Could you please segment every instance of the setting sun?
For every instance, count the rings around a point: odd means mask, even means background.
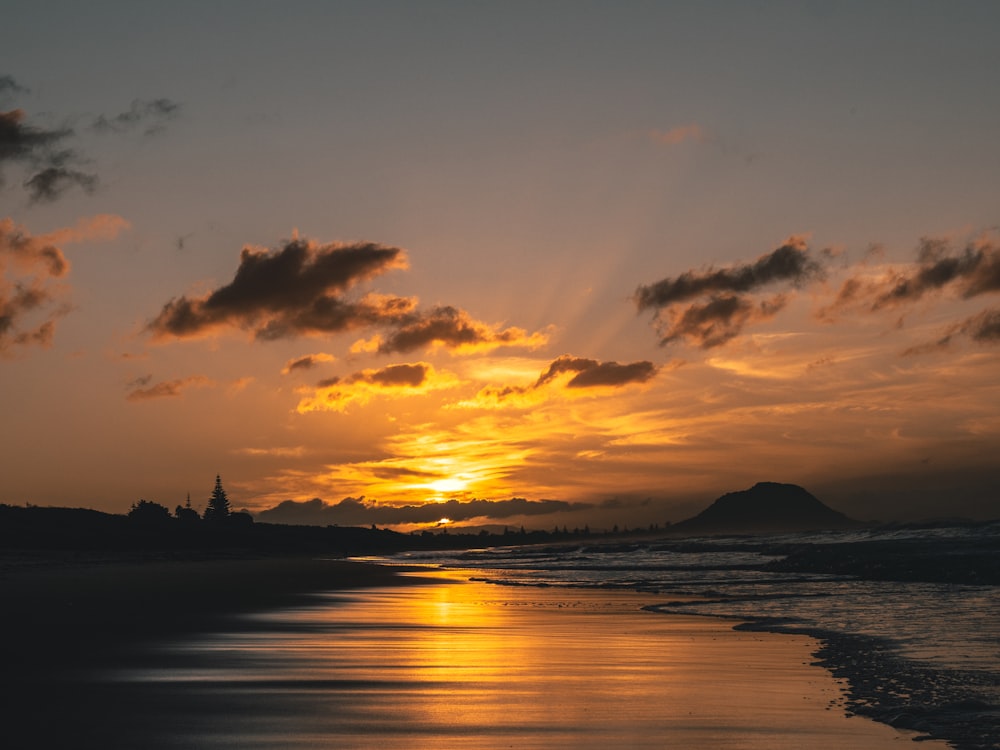
[[[450,477],[429,482],[425,487],[437,493],[444,494],[448,494],[464,492],[469,486],[467,481],[459,477]]]

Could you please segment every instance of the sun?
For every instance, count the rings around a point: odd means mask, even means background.
[[[447,477],[430,482],[425,486],[429,489],[441,494],[454,493],[465,491],[469,485],[468,481],[460,477]]]

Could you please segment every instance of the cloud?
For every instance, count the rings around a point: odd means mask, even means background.
[[[923,238],[920,243],[916,267],[904,270],[892,269],[883,278],[866,283],[855,276],[847,280],[841,290],[845,302],[868,297],[872,311],[913,303],[932,293],[949,288],[959,296],[968,299],[984,294],[1000,291],[1000,246],[995,242],[985,238],[967,244],[961,251],[955,252],[946,240]]]
[[[112,117],[100,116],[95,120],[92,126],[95,130],[102,132],[124,133],[142,128],[145,135],[152,135],[162,130],[166,122],[175,118],[181,109],[179,104],[167,98],[160,98],[151,100],[134,99],[128,110]]]
[[[551,500],[532,501],[522,498],[513,498],[506,500],[450,500],[446,502],[399,506],[368,501],[363,498],[346,498],[337,503],[327,503],[317,497],[307,501],[287,500],[272,508],[256,513],[259,522],[311,525],[325,525],[391,526],[417,524],[433,524],[445,517],[455,522],[502,520],[515,517],[544,515],[587,510],[594,507],[588,504]]]
[[[202,297],[192,298],[184,296],[170,300],[146,327],[158,339],[202,336],[228,326],[252,330],[258,339],[275,339],[310,333],[330,333],[367,325],[412,309],[413,301],[396,298],[368,298],[353,302],[340,296],[356,284],[392,269],[407,267],[403,249],[368,243],[318,245],[307,240],[293,239],[277,250],[268,251],[245,246],[233,281]]]
[[[96,186],[97,177],[73,167],[82,161],[75,151],[64,146],[65,141],[74,134],[70,128],[49,129],[28,125],[25,121],[25,112],[19,108],[6,112],[0,112],[0,169],[9,163],[24,163],[29,169],[30,175],[23,183],[32,202],[52,201],[74,185],[91,192]]]
[[[548,383],[562,373],[576,373],[565,386],[569,388],[618,387],[629,384],[646,382],[656,375],[657,369],[652,362],[642,361],[625,364],[614,362],[600,362],[596,360],[563,355],[556,359],[539,378],[535,385],[536,388]]]
[[[1000,343],[1000,309],[993,308],[985,310],[952,326],[936,341],[915,346],[907,349],[903,352],[903,356],[924,354],[948,348],[955,338],[968,338],[977,343],[987,344]]]
[[[102,215],[86,219],[82,219],[73,227],[60,229],[45,235],[32,236],[24,227],[17,225],[9,218],[0,219],[0,353],[6,353],[16,347],[35,344],[46,346],[51,344],[55,331],[55,321],[69,311],[68,305],[61,301],[66,295],[66,286],[59,282],[69,274],[70,265],[59,245],[99,238],[110,238],[129,225],[118,216]]]
[[[640,361],[624,364],[612,361],[605,362],[563,354],[552,362],[533,384],[525,386],[490,386],[481,390],[473,400],[459,403],[459,407],[494,408],[504,406],[528,407],[545,400],[544,390],[559,381],[564,389],[573,390],[619,388],[647,382],[659,373],[659,368],[649,361]]]
[[[74,186],[80,187],[84,192],[91,193],[96,189],[97,179],[95,175],[60,166],[50,166],[37,173],[23,183],[27,189],[31,203],[42,202],[52,202]]]
[[[282,370],[282,374],[289,374],[296,371],[305,371],[310,370],[320,365],[320,363],[335,361],[335,357],[326,353],[316,353],[305,355],[288,361]]]
[[[705,142],[708,138],[703,128],[699,125],[695,123],[678,126],[665,131],[655,129],[649,132],[649,137],[654,143],[671,146],[679,144],[686,141]]]
[[[402,316],[395,322],[396,328],[387,336],[378,340],[378,351],[382,353],[406,353],[428,347],[442,347],[461,353],[488,351],[503,346],[516,346],[528,348],[537,348],[547,343],[547,336],[540,333],[528,334],[524,329],[513,327],[502,329],[472,319],[466,312],[451,306],[437,306],[426,312],[413,312]]]
[[[257,340],[276,340],[300,336],[330,334],[365,328],[385,329],[386,333],[354,346],[383,353],[407,353],[423,347],[443,347],[459,352],[479,351],[504,346],[538,347],[548,339],[543,333],[529,334],[518,328],[501,329],[476,320],[460,309],[443,305],[419,312],[416,299],[372,293],[349,296],[356,286],[389,270],[408,267],[404,250],[372,243],[319,245],[307,240],[293,239],[277,250],[244,249],[233,281],[202,297],[181,297],[170,300],[146,327],[155,340],[203,336],[233,328],[251,331]]]
[[[833,302],[816,313],[819,319],[829,322],[848,312],[873,313],[905,309],[925,300],[943,297],[962,300],[970,300],[986,295],[1000,292],[1000,245],[994,237],[980,236],[956,250],[948,240],[939,238],[921,238],[915,263],[871,269],[864,264],[843,282]],[[905,349],[904,355],[922,354],[948,347],[955,338],[966,338],[978,343],[991,343],[997,339],[997,310],[987,309],[945,329],[937,340]]]
[[[762,255],[752,263],[686,272],[674,278],[667,278],[650,285],[638,286],[633,298],[639,312],[654,308],[662,344],[684,339],[702,348],[712,348],[723,344],[738,335],[749,325],[771,318],[787,304],[787,294],[777,294],[760,300],[752,295],[761,289],[779,283],[794,287],[823,277],[823,265],[811,258],[804,237],[792,236],[772,252]]]
[[[345,411],[351,404],[364,405],[376,396],[394,398],[419,395],[432,391],[455,387],[460,382],[452,374],[438,371],[428,363],[395,364],[379,369],[366,369],[344,378],[333,377],[319,382],[314,388],[300,389],[304,396],[296,407],[299,414],[315,411]]]
[[[136,386],[126,396],[127,401],[143,401],[155,399],[181,396],[184,390],[191,387],[200,387],[214,384],[209,378],[199,375],[159,382],[147,387],[153,378],[150,374],[134,380],[129,386]]]
[[[9,164],[17,163],[23,165],[28,172],[21,185],[27,192],[31,203],[52,202],[74,187],[89,193],[97,188],[99,177],[83,168],[87,160],[67,144],[77,135],[70,127],[47,128],[27,123],[25,111],[19,108],[0,113],[0,170]],[[93,123],[94,130],[120,134],[141,128],[148,135],[162,130],[166,122],[176,117],[181,105],[166,98],[147,100],[135,99],[127,111],[111,117],[100,116]],[[0,99],[29,92],[10,76],[0,76]]]
[[[11,75],[2,75],[0,78],[0,99],[5,98],[10,95],[17,95],[30,93],[30,90],[25,87],[20,85]]]

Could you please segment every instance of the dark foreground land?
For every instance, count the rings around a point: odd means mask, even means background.
[[[5,555],[0,573],[0,663],[4,664],[0,698],[4,707],[3,747],[10,748],[139,748],[150,729],[145,723],[153,707],[142,705],[126,684],[100,678],[105,671],[125,667],[153,666],[156,652],[150,645],[234,625],[237,615],[291,605],[307,600],[310,592],[417,583],[419,578],[397,576],[398,569],[341,560],[289,557],[155,561],[116,560],[82,561],[76,555],[35,554],[31,557]],[[163,715],[162,705],[153,715]]]

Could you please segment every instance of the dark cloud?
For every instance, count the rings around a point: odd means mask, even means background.
[[[870,271],[857,271],[843,282],[833,303],[819,312],[818,317],[825,320],[832,320],[845,311],[856,310],[873,312],[890,309],[898,309],[917,302],[932,294],[949,292],[958,297],[968,299],[1000,291],[1000,247],[995,241],[983,240],[968,243],[956,252],[947,240],[923,238],[919,245],[916,262],[909,267],[893,268],[877,277]]]
[[[29,89],[20,85],[11,75],[2,75],[0,78],[0,100],[6,99],[9,96],[13,96],[30,93]]]
[[[144,134],[150,135],[160,131],[164,128],[166,122],[175,118],[181,109],[179,104],[166,98],[159,98],[151,100],[136,99],[132,101],[129,110],[114,116],[108,117],[101,115],[93,122],[93,128],[98,131],[120,133],[143,129]]]
[[[770,253],[763,255],[751,264],[743,264],[721,269],[710,268],[702,272],[688,271],[675,278],[667,278],[648,286],[640,286],[635,293],[635,301],[640,311],[652,308],[662,308],[701,297],[730,293],[741,293],[753,291],[761,287],[781,281],[799,283],[817,278],[822,274],[821,266],[810,258],[804,240],[793,236],[784,244]]]
[[[567,384],[567,388],[615,387],[629,384],[646,382],[656,375],[658,368],[650,361],[642,361],[625,364],[614,362],[600,362],[596,360],[563,355],[550,364],[549,368],[536,381],[535,388],[540,387],[562,373],[571,372],[577,373]]]
[[[1000,343],[1000,309],[987,309],[951,327],[938,339],[932,342],[915,346],[905,350],[902,356],[907,356],[925,354],[948,348],[956,338],[967,338],[979,343],[985,344]]]
[[[520,406],[528,406],[544,398],[543,390],[561,375],[573,372],[573,377],[566,381],[564,388],[578,390],[593,388],[618,388],[646,382],[656,376],[660,368],[648,361],[640,361],[624,364],[612,361],[606,362],[563,354],[552,362],[533,384],[525,386],[486,387],[479,392],[474,400],[463,405],[491,408],[504,403],[514,403]]]
[[[339,296],[354,285],[393,268],[406,267],[404,250],[371,243],[317,245],[305,240],[293,239],[277,250],[267,251],[247,247],[241,252],[240,263],[233,281],[200,298],[183,297],[172,299],[148,325],[148,330],[157,338],[198,336],[226,326],[252,330],[259,339],[277,339],[305,333],[337,332],[369,324],[412,307],[411,303],[393,298],[374,298],[352,303]]]
[[[782,293],[758,300],[753,294],[763,288],[777,284],[796,286],[823,277],[823,266],[811,257],[805,241],[798,237],[791,237],[781,246],[752,263],[697,271],[688,271],[675,278],[667,278],[648,286],[639,286],[633,297],[639,312],[654,308],[663,345],[684,339],[704,349],[721,345],[738,335],[749,325],[772,317],[785,306],[787,299]]]
[[[288,374],[297,371],[305,371],[313,369],[322,363],[327,362],[332,362],[335,358],[331,355],[324,353],[315,353],[296,358],[288,361],[282,371],[283,374]]]
[[[424,363],[404,364],[391,365],[379,370],[367,371],[353,375],[347,382],[351,383],[358,382],[365,382],[381,386],[401,386],[416,387],[421,385],[427,377],[430,367]]]
[[[433,390],[453,387],[458,381],[448,373],[438,373],[429,363],[419,362],[390,365],[380,369],[366,369],[344,377],[332,377],[321,380],[314,388],[301,388],[297,390],[303,396],[296,409],[301,413],[318,410],[344,411],[349,405],[363,405],[376,397],[394,398],[418,395]]]
[[[197,375],[185,378],[162,381],[147,387],[143,387],[151,381],[151,375],[135,380],[132,385],[142,384],[129,392],[125,398],[129,401],[142,401],[163,398],[176,397],[181,395],[185,389],[194,386],[203,386],[211,383],[205,376]]]
[[[386,336],[377,335],[365,348],[383,353],[404,353],[423,347],[440,346],[457,350],[494,348],[500,346],[538,346],[546,337],[516,328],[499,329],[471,318],[465,311],[448,306],[437,306],[428,311],[418,311],[416,299],[371,293],[363,296],[349,296],[355,286],[391,269],[407,267],[404,250],[372,243],[318,245],[307,240],[294,239],[275,251],[244,248],[234,281],[198,299],[184,296],[170,300],[146,328],[157,339],[195,337],[226,328],[249,329],[257,340],[276,340],[305,335],[331,334],[366,328],[384,329]]]
[[[31,202],[51,202],[59,197],[69,189],[75,186],[82,188],[86,193],[91,193],[96,189],[97,181],[96,176],[73,169],[62,167],[51,166],[37,173],[27,180],[24,185],[28,192]]]
[[[538,516],[591,509],[589,504],[550,500],[532,501],[522,498],[494,501],[489,500],[451,501],[418,505],[396,506],[366,501],[362,498],[346,498],[335,504],[329,504],[318,498],[301,502],[287,500],[272,508],[257,513],[256,517],[260,522],[314,525],[361,525],[392,526],[406,524],[432,524],[445,517],[455,522],[500,520],[523,516]]]
[[[724,295],[711,297],[705,304],[692,304],[668,321],[661,330],[661,343],[666,344],[684,338],[705,349],[720,346],[740,334],[748,325],[770,319],[784,307],[787,301],[785,296],[779,295],[759,302],[743,296]]]
[[[384,353],[405,353],[431,346],[441,346],[451,349],[478,349],[517,345],[533,347],[540,338],[531,336],[523,329],[511,327],[499,331],[489,325],[473,319],[464,311],[450,306],[437,306],[426,312],[410,312],[393,321],[397,328],[379,342],[378,351]]]
[[[1000,244],[993,238],[979,238],[956,250],[948,240],[923,238],[920,242],[915,263],[908,266],[896,266],[879,273],[868,270],[857,270],[843,282],[833,302],[817,312],[817,318],[832,322],[845,312],[866,313],[905,309],[925,299],[941,296],[968,300],[1000,292]],[[936,340],[906,349],[904,355],[922,354],[946,348],[957,338],[966,338],[978,343],[990,343],[997,340],[998,312],[994,309],[987,309],[947,328]],[[896,327],[903,327],[901,317]]]
[[[0,112],[0,163],[11,161],[32,161],[44,159],[52,149],[72,134],[72,130],[68,129],[49,130],[25,124],[25,112],[19,108],[6,112]]]
[[[989,309],[969,319],[962,324],[961,331],[976,341],[986,343],[1000,342],[1000,309]]]
[[[91,192],[96,185],[97,177],[74,167],[82,161],[74,150],[64,147],[64,142],[74,134],[70,128],[46,129],[26,124],[24,110],[17,109],[7,112],[0,112],[0,169],[7,164],[16,162],[25,164],[29,170],[29,176],[23,183],[32,202],[52,201],[74,185]]]
[[[32,203],[56,200],[68,190],[75,187],[90,193],[97,187],[98,176],[82,169],[87,162],[76,150],[67,146],[76,133],[69,127],[48,128],[26,123],[25,113],[22,108],[0,113],[0,169],[9,164],[20,163],[28,174],[22,182]],[[165,122],[175,117],[180,109],[177,103],[165,98],[148,100],[134,99],[129,110],[111,117],[100,116],[92,126],[99,131],[121,133],[141,128],[146,135],[162,130]],[[0,98],[28,92],[10,76],[0,76]]]
[[[1000,247],[993,243],[984,241],[968,245],[959,252],[954,252],[945,240],[923,239],[919,248],[917,266],[912,272],[893,274],[874,290],[873,311],[916,301],[930,293],[952,285],[963,298],[971,298],[982,294],[1000,291]]]

